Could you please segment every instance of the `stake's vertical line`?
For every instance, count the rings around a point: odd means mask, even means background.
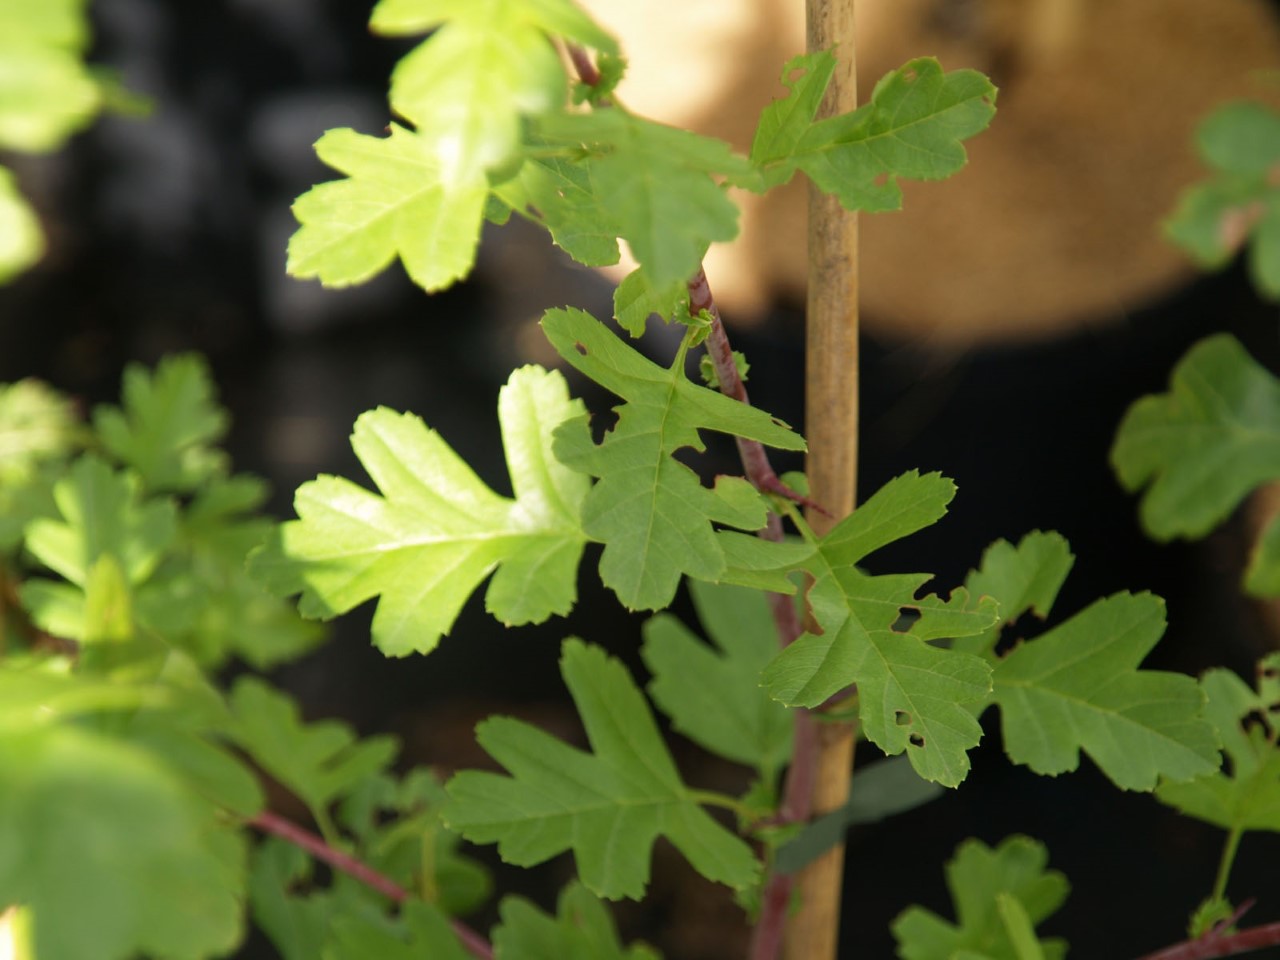
[[[854,509],[856,491],[858,408],[858,300],[857,217],[811,185],[809,197],[809,259],[806,348],[806,434],[810,451],[807,464],[812,499],[828,508],[830,518],[809,510],[808,521],[820,535]],[[796,880],[801,904],[787,925],[784,953],[787,960],[835,960],[837,955],[844,856],[843,845],[836,846],[802,870]],[[854,0],[806,0],[808,51],[836,48],[837,65],[819,116],[852,112],[857,107]],[[812,810],[814,817],[840,807],[847,800],[855,737],[853,724],[821,723]]]

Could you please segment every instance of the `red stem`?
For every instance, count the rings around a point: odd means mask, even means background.
[[[1205,960],[1242,954],[1269,946],[1280,945],[1280,922],[1263,925],[1231,934],[1224,934],[1253,904],[1254,900],[1247,900],[1232,916],[1198,938],[1173,945],[1144,956],[1139,960]]]
[[[321,837],[270,811],[263,811],[246,821],[249,825],[263,832],[277,836],[299,847],[317,859],[349,875],[399,904],[411,898],[411,894],[392,880],[355,858],[332,847]],[[452,929],[464,947],[479,960],[493,960],[493,951],[488,941],[461,921],[450,919]]]

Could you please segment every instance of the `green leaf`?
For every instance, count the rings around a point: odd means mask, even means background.
[[[140,953],[164,956],[193,957],[226,954],[240,941],[244,849],[240,837],[218,820],[213,811],[149,754],[120,742],[66,726],[52,726],[0,737],[0,902],[28,904],[34,916],[36,950],[41,960],[125,960]]]
[[[746,177],[752,174],[752,166],[726,143],[636,117],[617,107],[585,114],[548,115],[540,118],[536,130],[549,142],[586,151],[590,179],[599,207],[608,212],[618,237],[625,240],[655,289],[662,290],[677,282],[686,282],[697,270],[709,243],[732,240],[738,233],[738,210],[714,176]]]
[[[1280,596],[1280,517],[1275,517],[1268,523],[1259,535],[1249,556],[1244,582],[1244,589],[1253,596],[1267,598]]]
[[[1280,164],[1280,115],[1259,103],[1235,102],[1220,107],[1203,121],[1196,136],[1200,155],[1215,172],[1210,178],[1186,190],[1165,226],[1166,234],[1204,267],[1214,269],[1225,265],[1238,250],[1249,242],[1249,268],[1255,284],[1268,298],[1280,298],[1280,190],[1275,181],[1275,171]]]
[[[426,141],[394,123],[389,138],[363,136],[349,129],[330,130],[316,144],[317,154],[327,164],[348,175],[348,179],[319,184],[297,199],[292,209],[301,226],[289,242],[287,273],[301,279],[318,278],[324,285],[342,287],[367,281],[400,257],[409,276],[428,292],[445,288],[468,273],[473,265],[488,189],[482,175],[450,183],[443,179],[440,161]]]
[[[315,960],[322,957],[322,947],[327,937],[330,920],[336,914],[334,898],[325,894],[301,896],[294,892],[299,884],[310,879],[312,862],[308,855],[299,848],[277,837],[267,837],[253,850],[248,886],[250,906],[255,925],[268,937],[284,960]]]
[[[712,752],[757,769],[763,779],[772,784],[790,758],[793,724],[791,712],[773,699],[759,686],[759,674],[777,653],[779,641],[767,598],[760,592],[732,586],[690,581],[689,586],[698,617],[715,646],[704,644],[673,615],[662,613],[646,621],[641,656],[654,678],[647,688],[655,704],[672,719],[675,729]]]
[[[655,286],[646,271],[642,268],[631,272],[621,281],[614,294],[614,315],[620,325],[633,337],[638,338],[644,334],[649,316],[656,314],[665,321],[678,314],[682,309],[687,312],[689,295],[686,280],[678,279],[661,288]]]
[[[983,633],[955,639],[952,648],[984,656],[994,661],[996,645],[1004,625],[1014,623],[1028,612],[1040,619],[1046,618],[1074,562],[1074,558],[1065,539],[1053,532],[1033,531],[1022,538],[1016,547],[1004,540],[996,541],[984,552],[980,567],[969,574],[965,584],[969,594],[975,601],[987,596],[998,602],[1000,621]]]
[[[554,456],[569,467],[600,478],[583,502],[582,523],[586,535],[606,543],[600,565],[601,577],[629,609],[660,609],[670,604],[682,574],[715,582],[726,569],[725,555],[712,527],[713,521],[753,531],[765,524],[766,504],[743,479],[721,477],[714,489],[704,488],[695,473],[671,455],[681,448],[705,449],[698,430],[708,429],[752,439],[783,449],[803,449],[803,440],[774,417],[691,382],[683,373],[683,348],[669,369],[660,367],[626,345],[591,316],[579,310],[548,310],[542,321],[544,331],[560,355],[582,373],[628,402],[617,408],[618,422],[600,445],[593,444],[586,416],[567,422],[555,432]]]
[[[1179,536],[1199,537],[1224,520],[1257,485],[1280,476],[1280,382],[1250,357],[1234,337],[1220,333],[1196,344],[1173,370],[1170,393],[1143,397],[1131,406],[1120,425],[1110,457],[1122,485],[1131,492],[1143,490],[1140,513],[1144,529],[1159,541]]]
[[[1069,891],[1069,884],[1059,871],[1046,870],[1048,855],[1043,845],[1025,836],[1007,837],[995,850],[976,840],[966,840],[946,867],[947,883],[958,919],[954,924],[921,907],[912,905],[895,920],[892,927],[901,960],[1026,960],[1037,957],[1060,960],[1066,956],[1066,944],[1058,939],[1035,940],[1033,928],[1058,910]]]
[[[658,835],[666,836],[704,877],[740,889],[755,882],[759,868],[748,846],[700,809],[696,796],[683,783],[646,702],[623,666],[596,648],[572,638],[564,643],[560,668],[585,726],[592,753],[582,752],[521,721],[495,716],[477,727],[478,742],[511,776],[468,770],[453,776],[446,788],[451,799],[442,812],[445,822],[475,844],[497,842],[502,859],[519,866],[531,866],[571,849],[583,883],[596,894],[609,899],[642,897],[648,879],[651,848]]]
[[[206,363],[194,353],[163,358],[152,373],[140,364],[130,364],[123,373],[122,408],[101,405],[94,412],[94,426],[106,450],[119,461],[137,472],[149,492],[191,492],[226,472],[229,463],[224,452],[210,447],[224,436],[228,426],[227,413],[216,403],[214,387]]]
[[[454,934],[446,917],[436,907],[411,899],[404,904],[401,920],[394,931],[357,915],[340,914],[332,919],[330,937],[324,957],[328,960],[421,960],[428,957],[432,960],[472,960],[472,954],[464,948]]]
[[[869,576],[856,565],[872,551],[934,523],[942,516],[955,491],[953,483],[940,475],[909,472],[890,482],[821,539],[806,568],[815,579],[807,594],[811,611],[822,633],[805,632],[766,668],[762,680],[772,696],[789,704],[816,706],[854,683],[858,687],[860,720],[867,737],[890,755],[906,751],[919,775],[947,786],[956,786],[969,771],[967,751],[979,741],[982,730],[965,704],[982,700],[990,690],[991,667],[978,656],[932,645],[926,641],[982,633],[997,622],[996,604],[990,599],[971,605],[966,591],[958,588],[946,602],[934,595],[918,599],[917,592],[930,577],[925,574]],[[909,628],[898,627],[904,611],[919,615]]]
[[[914,770],[907,757],[895,757],[882,760],[857,770],[849,798],[843,806],[810,822],[795,836],[778,849],[773,864],[775,871],[793,874],[842,841],[847,830],[853,826],[878,822],[890,816],[913,809],[940,796],[944,789],[937,784],[921,778]]]
[[[595,193],[590,166],[564,157],[529,157],[516,177],[493,187],[495,194],[511,208],[520,210],[547,226],[555,243],[578,262],[588,266],[603,266],[617,263],[620,256],[616,231],[609,211],[602,207]]]
[[[86,125],[100,109],[102,101],[99,87],[81,59],[90,39],[84,0],[11,0],[0,9],[0,148],[34,151],[50,151],[58,148],[66,139]]]
[[[43,256],[46,246],[44,234],[37,214],[18,189],[13,174],[6,168],[0,165],[0,284],[6,283],[32,266]]]
[[[751,161],[764,170],[766,185],[775,186],[787,182],[797,169],[803,170],[820,189],[836,196],[847,209],[874,211],[899,209],[902,198],[897,179],[934,180],[946,178],[961,169],[968,159],[962,141],[984,130],[994,114],[995,88],[982,74],[968,69],[944,73],[935,59],[918,58],[882,78],[874,89],[870,102],[852,113],[815,122],[816,111],[834,69],[835,59],[829,51],[796,57],[783,68],[782,81],[790,93],[764,109],[752,148]]]
[[[1154,794],[1159,801],[1228,831],[1266,830],[1280,833],[1280,747],[1276,746],[1280,731],[1280,654],[1271,654],[1259,663],[1258,691],[1251,690],[1236,674],[1224,669],[1209,670],[1199,682],[1206,698],[1204,714],[1220,736],[1228,763],[1225,768],[1183,783],[1162,782]]]
[[[524,899],[516,897],[504,898],[500,908],[501,921],[493,936],[495,956],[498,960],[659,960],[659,955],[649,947],[641,945],[624,948],[619,940],[616,928],[606,906],[581,885],[571,884],[560,893],[556,917],[549,916]]]
[[[468,595],[497,567],[486,596],[486,609],[506,625],[532,623],[568,613],[576,597],[576,569],[586,540],[578,518],[589,481],[551,457],[551,435],[559,424],[582,413],[581,401],[570,400],[562,375],[527,366],[514,372],[499,396],[499,416],[515,500],[494,494],[444,442],[415,416],[379,408],[358,418],[352,438],[352,447],[384,496],[378,496],[342,478],[323,476],[299,488],[294,504],[301,519],[284,524],[251,562],[251,571],[279,596],[302,592],[302,615],[329,619],[381,594],[373,625],[373,640],[387,656],[430,651],[451,627]]]
[[[1214,730],[1201,718],[1202,697],[1194,679],[1180,674],[1137,669],[1139,664],[1162,635],[1165,627],[1164,602],[1153,594],[1118,594],[1098,601],[1055,628],[1017,647],[995,667],[992,700],[1000,706],[1005,749],[1011,759],[1041,774],[1054,775],[1076,769],[1082,749],[1120,789],[1150,791],[1160,776],[1179,782],[1213,772],[1219,764]]]
[[[395,739],[389,736],[375,736],[359,741],[347,725],[331,720],[305,724],[301,722],[295,703],[254,676],[244,676],[237,681],[230,695],[230,706],[234,719],[229,733],[262,769],[306,803],[319,823],[329,823],[327,809],[336,799],[357,787],[363,779],[379,773],[391,763],[398,749]]]
[[[0,484],[14,483],[30,477],[38,465],[46,461],[59,459],[73,451],[80,441],[80,430],[74,404],[41,381],[27,379],[10,384],[0,384]]]

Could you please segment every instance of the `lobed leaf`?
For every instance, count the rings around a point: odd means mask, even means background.
[[[373,597],[382,597],[373,621],[373,641],[388,656],[430,651],[451,627],[468,595],[496,568],[486,596],[486,609],[505,624],[535,623],[570,611],[576,595],[576,570],[586,538],[578,519],[590,481],[559,463],[551,454],[551,435],[561,423],[582,413],[581,401],[570,400],[563,377],[532,366],[515,371],[499,395],[499,418],[515,500],[493,493],[447,445],[417,417],[381,408],[361,415],[352,436],[352,447],[382,493],[381,497],[341,478],[324,476],[299,488],[294,502],[300,519],[283,524],[265,547],[251,558],[251,570],[277,595],[302,594],[300,609],[304,616],[328,618],[347,611]]]
[[[814,579],[808,593],[810,610],[821,632],[806,632],[767,667],[762,680],[772,696],[788,704],[815,706],[853,684],[857,684],[860,718],[867,737],[890,755],[907,751],[914,767],[924,778],[955,787],[970,768],[966,752],[980,740],[981,728],[966,705],[983,699],[990,690],[991,668],[981,657],[932,645],[926,641],[983,633],[997,622],[996,604],[990,598],[973,605],[962,588],[945,601],[936,596],[916,597],[929,575],[867,575],[856,565],[871,552],[937,521],[955,492],[954,484],[937,474],[920,475],[912,471],[890,482],[820,540],[806,568]],[[908,629],[899,626],[904,611],[919,616]]]
[[[1280,382],[1250,357],[1234,337],[1220,333],[1196,344],[1172,371],[1169,393],[1143,397],[1131,406],[1120,425],[1111,452],[1111,462],[1123,486],[1131,492],[1143,491],[1139,513],[1145,530],[1158,540],[1202,536],[1225,519],[1249,492],[1263,482],[1280,477]]]
[[[500,907],[500,923],[493,935],[495,957],[499,960],[659,960],[659,954],[643,944],[624,948],[619,940],[615,925],[605,905],[579,884],[570,884],[559,895],[556,917],[549,916],[523,898],[505,897]]]
[[[1025,836],[1008,837],[994,850],[977,840],[966,840],[946,866],[946,879],[958,920],[954,924],[919,906],[911,906],[894,921],[892,928],[901,960],[1025,960],[1038,954],[1051,960],[1064,960],[1067,945],[1059,939],[1040,940],[1034,937],[1033,928],[1058,910],[1069,892],[1069,885],[1062,873],[1046,869],[1048,855],[1043,845]]]
[[[123,373],[122,408],[104,405],[94,410],[94,427],[104,447],[115,459],[135,470],[149,492],[191,492],[227,472],[227,454],[210,446],[220,440],[228,428],[228,416],[216,402],[214,388],[206,363],[195,353],[166,357],[151,371],[139,364],[130,364]]]
[[[367,281],[399,257],[410,277],[428,292],[445,288],[468,273],[473,265],[488,189],[482,174],[450,181],[444,178],[440,160],[427,141],[394,123],[389,138],[372,138],[348,129],[329,130],[316,144],[317,155],[327,164],[348,175],[348,179],[319,184],[297,199],[292,209],[301,226],[289,241],[287,273],[301,279],[316,278],[328,286],[342,287]]]
[[[1204,714],[1220,736],[1228,763],[1225,768],[1183,783],[1163,782],[1156,788],[1155,798],[1183,813],[1205,821],[1230,832],[1256,830],[1280,832],[1280,722],[1280,654],[1270,654],[1258,664],[1258,690],[1252,690],[1233,672],[1223,669],[1209,670],[1199,683],[1206,699]]]
[[[420,960],[426,956],[434,960],[472,960],[472,955],[455,936],[446,917],[433,905],[415,900],[405,902],[400,920],[393,925],[385,922],[377,922],[353,912],[340,913],[332,919],[324,957],[333,960]]]
[[[765,524],[766,503],[744,479],[720,477],[714,489],[704,488],[694,472],[671,456],[681,448],[705,449],[698,431],[708,429],[756,440],[783,449],[803,449],[803,440],[774,417],[691,382],[682,372],[683,349],[670,368],[661,368],[629,347],[588,314],[575,309],[548,310],[541,325],[559,354],[578,370],[627,402],[617,408],[618,420],[599,446],[593,442],[586,416],[567,421],[555,432],[554,453],[559,462],[600,479],[582,501],[582,528],[586,535],[606,543],[599,568],[603,580],[629,609],[658,609],[669,605],[683,572],[698,579],[717,581],[727,568],[725,553],[712,526],[714,522],[754,531]]]
[[[592,752],[582,752],[521,721],[495,716],[477,727],[478,742],[510,775],[467,770],[452,777],[446,788],[451,799],[442,812],[445,822],[473,843],[497,843],[503,860],[521,866],[531,866],[571,849],[583,883],[596,894],[609,899],[642,897],[648,879],[651,848],[658,836],[666,836],[704,877],[742,889],[756,880],[759,868],[748,846],[700,809],[696,795],[684,785],[645,700],[623,666],[596,648],[572,638],[564,643],[560,668],[584,724]]]
[[[785,65],[781,79],[789,94],[764,109],[751,150],[751,161],[762,169],[766,186],[785,183],[800,169],[822,190],[837,197],[847,209],[874,211],[899,209],[902,199],[898,179],[934,180],[946,178],[961,169],[968,158],[962,142],[985,129],[994,115],[996,90],[985,76],[973,70],[944,71],[932,57],[913,60],[882,78],[874,88],[870,102],[852,113],[815,121],[819,105],[834,70],[835,58],[829,50],[795,57]]]
[[[648,688],[652,701],[671,718],[675,729],[710,751],[756,769],[771,786],[791,756],[793,721],[791,712],[769,696],[759,685],[760,672],[778,652],[778,637],[767,598],[759,591],[692,580],[688,585],[698,617],[715,646],[703,643],[673,615],[661,613],[646,622],[641,656],[653,676]]]
[[[1139,670],[1138,665],[1164,632],[1164,601],[1146,592],[1137,595],[1119,594],[1100,600],[1057,627],[1015,649],[995,666],[992,700],[1000,706],[1005,749],[1011,759],[1041,774],[1055,775],[1077,768],[1082,749],[1120,789],[1150,791],[1160,777],[1179,782],[1210,773],[1218,766],[1217,741],[1212,727],[1200,716],[1203,699],[1193,678],[1171,672]]]

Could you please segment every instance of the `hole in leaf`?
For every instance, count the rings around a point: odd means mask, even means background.
[[[1273,680],[1280,679],[1280,667],[1270,664],[1259,669],[1259,673],[1262,678]]]
[[[906,726],[910,725],[912,721],[911,716],[908,712],[901,710],[895,710],[895,723],[899,726]]]
[[[901,76],[905,83],[911,84],[917,81],[919,77],[918,72],[914,69],[909,69],[902,71]]]
[[[1261,709],[1255,708],[1244,715],[1241,722],[1243,729],[1248,732],[1255,728],[1259,729],[1264,735],[1269,735],[1271,728],[1270,722],[1265,712]]]
[[[889,174],[885,172],[882,172],[874,178],[873,182],[876,187],[884,187],[889,181]]]
[[[912,745],[921,748],[923,748],[925,744],[925,738],[921,735],[917,733],[910,734],[909,740]]]
[[[587,355],[588,351],[585,345],[582,342],[578,341],[574,343],[574,348],[579,354],[584,356]]]
[[[788,86],[792,86],[807,74],[808,70],[802,67],[796,67],[787,72],[787,76],[784,79],[784,84]]]
[[[908,633],[912,627],[919,620],[921,615],[918,609],[904,606],[899,609],[898,613],[898,617],[892,625],[891,630],[896,633]]]

